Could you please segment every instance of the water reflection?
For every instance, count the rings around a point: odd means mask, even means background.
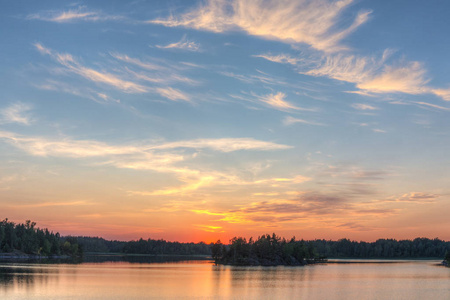
[[[88,263],[118,262],[141,263],[165,263],[190,262],[202,260],[207,261],[211,261],[211,258],[207,256],[194,256],[156,255],[112,255],[108,254],[106,255],[87,255],[83,258],[83,262]]]
[[[386,264],[372,263],[332,264],[301,267],[248,267],[216,266],[209,260],[187,261],[181,257],[171,257],[162,262],[160,257],[133,257],[131,261],[117,261],[117,257],[98,257],[92,261],[79,264],[0,263],[0,298],[9,300],[24,299],[38,300],[59,299],[194,299],[361,299],[450,299],[450,269],[438,267],[432,262],[410,262]]]
[[[34,295],[41,287],[45,287],[51,285],[57,285],[59,280],[59,268],[55,268],[40,267],[39,265],[31,264],[0,264],[0,294],[8,294],[12,291],[18,292],[21,295]]]

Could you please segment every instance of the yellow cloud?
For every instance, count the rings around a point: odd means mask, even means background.
[[[204,225],[195,225],[193,226],[197,227],[206,232],[211,232],[215,233],[220,232],[225,232],[224,230],[220,230],[223,228],[220,226]]]
[[[259,97],[261,101],[269,106],[279,110],[285,111],[294,110],[298,110],[302,109],[292,104],[285,100],[286,95],[281,92],[276,93],[278,94],[270,94],[265,96]]]
[[[361,83],[357,84],[357,87],[361,89],[376,93],[397,92],[401,92],[411,94],[419,94],[429,92],[429,88],[424,87],[428,81],[425,77],[426,72],[421,63],[417,62],[409,62],[408,64],[398,67],[387,66],[381,74]]]
[[[202,177],[197,181],[193,183],[183,186],[175,188],[171,188],[159,190],[151,192],[131,192],[129,193],[145,196],[159,196],[166,195],[181,194],[199,189],[199,188],[210,184],[215,178],[211,176],[205,176],[207,177]]]

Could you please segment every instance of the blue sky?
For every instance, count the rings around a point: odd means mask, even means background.
[[[0,89],[0,217],[20,221],[30,219],[66,234],[102,235],[108,238],[127,239],[149,237],[188,241],[227,239],[238,234],[247,236],[273,232],[286,236],[370,240],[381,237],[408,238],[423,236],[450,239],[449,222],[445,213],[450,207],[448,192],[449,166],[450,61],[447,57],[450,44],[448,12],[450,4],[445,1],[426,3],[422,1],[268,1],[217,0],[213,1],[107,1],[72,2],[60,1],[3,1],[0,5]]]

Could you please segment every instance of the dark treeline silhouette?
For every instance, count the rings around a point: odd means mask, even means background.
[[[123,247],[127,242],[123,241],[113,240],[105,240],[104,238],[98,237],[77,236],[76,238],[78,242],[82,247],[85,253],[87,252],[102,253],[123,253]]]
[[[252,237],[248,241],[244,238],[240,237],[236,237],[230,240],[230,244],[226,246],[219,241],[211,245],[211,254],[216,264],[245,265],[262,265],[266,266],[285,265],[303,265],[320,261],[319,255],[314,246],[313,243],[304,241],[296,241],[295,237],[288,241],[284,238],[278,237],[275,233],[271,235],[268,234],[260,236],[254,241]]]
[[[439,239],[417,238],[413,240],[380,239],[374,242],[359,242],[343,239],[337,241],[325,240],[299,241],[294,238],[289,241],[274,234],[261,236],[256,240],[237,237],[230,240],[229,245],[217,244],[168,242],[164,240],[144,239],[129,241],[106,240],[100,237],[71,236],[63,237],[46,229],[37,228],[36,223],[28,220],[21,225],[4,219],[0,224],[0,253],[23,253],[31,255],[48,256],[57,256],[61,255],[80,256],[85,252],[100,253],[142,254],[155,255],[212,255],[216,262],[231,264],[265,264],[269,265],[280,264],[292,265],[305,263],[309,260],[320,258],[431,258],[445,258],[444,261],[450,262],[450,243]]]
[[[444,261],[450,265],[450,243],[439,239],[418,238],[410,240],[380,239],[374,242],[360,242],[343,239],[336,241],[327,240],[297,241],[294,238],[288,241],[274,235],[266,235],[259,237],[255,242],[251,237],[248,242],[245,238],[237,237],[231,239],[229,245],[224,245],[219,241],[211,246],[212,256],[216,263],[238,265],[295,265],[308,263],[327,258],[368,258],[389,259],[440,258],[445,257]]]
[[[136,241],[130,241],[126,242],[122,241],[110,241],[97,237],[84,237],[81,236],[77,237],[78,242],[83,248],[85,252],[110,253],[138,254],[159,255],[211,255],[210,246],[202,242],[198,243],[189,243],[171,242],[160,239],[160,240],[149,239],[145,240],[142,238]]]
[[[342,239],[337,241],[325,240],[316,240],[308,241],[300,240],[294,241],[298,244],[295,251],[309,247],[311,253],[307,254],[302,250],[305,253],[298,257],[312,258],[316,257],[339,258],[433,258],[444,258],[446,251],[450,251],[450,242],[443,241],[439,239],[417,238],[413,240],[380,239],[374,242],[358,242],[347,239]],[[169,242],[164,240],[144,239],[129,242],[116,240],[112,241],[97,237],[84,237],[80,236],[76,238],[78,242],[83,248],[85,252],[137,254],[145,254],[158,255],[162,254],[181,255],[212,255],[210,245],[203,243],[191,243]],[[271,244],[273,239],[273,234],[268,240],[267,235],[263,235],[267,242],[263,240],[257,243],[252,238],[248,241],[244,238],[234,238],[229,241],[229,245],[223,245],[227,251],[234,245],[239,248],[241,243],[244,250],[244,258],[249,247],[258,247],[262,244],[268,243]],[[280,238],[275,235],[280,241],[272,244],[276,248],[279,243],[290,242]],[[257,253],[266,253],[263,251]]]
[[[16,224],[5,219],[0,222],[0,252],[5,253],[10,253],[14,252],[16,254],[22,253],[30,255],[45,256],[58,256],[62,255],[77,256],[82,256],[82,250],[79,246],[74,238],[61,238],[59,234],[51,232],[47,229],[42,229],[35,227],[37,223],[28,220],[24,223]]]
[[[444,258],[443,264],[448,267],[450,267],[450,251],[447,251]]]
[[[127,242],[124,246],[123,251],[124,253],[147,254],[154,254],[187,255],[210,255],[210,246],[202,242],[198,243],[190,243],[170,242],[163,240],[154,240],[152,239],[144,240],[141,238],[140,240]]]
[[[329,258],[385,258],[389,259],[394,258],[440,258],[444,257],[445,253],[450,250],[450,243],[439,239],[417,238],[413,240],[380,239],[374,242],[358,242],[347,239],[342,239],[337,241],[319,240],[310,241],[315,248],[321,256],[325,256]]]

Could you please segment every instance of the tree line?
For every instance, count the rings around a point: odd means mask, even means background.
[[[43,229],[37,228],[35,222],[28,220],[24,223],[15,224],[7,219],[2,220],[4,221],[0,221],[0,252],[6,253],[17,252],[18,251],[29,255],[48,256],[58,256],[62,255],[77,256],[82,256],[82,250],[75,239],[69,237],[65,238],[61,238],[59,233],[50,232],[47,228]]]
[[[59,233],[53,233],[46,229],[37,228],[36,223],[28,220],[24,223],[16,224],[5,218],[0,224],[0,253],[19,251],[28,254],[47,256],[56,256],[60,255],[81,256],[83,252],[161,255],[212,255],[217,262],[236,264],[301,264],[308,260],[326,257],[331,258],[448,258],[445,253],[450,253],[450,243],[439,239],[417,238],[413,240],[380,239],[374,242],[360,242],[343,239],[335,241],[321,239],[306,241],[293,238],[289,240],[279,237],[275,234],[262,235],[255,240],[251,238],[247,240],[241,237],[234,237],[227,245],[220,242],[208,244],[203,242],[197,243],[189,243],[171,242],[160,239],[142,239],[130,241],[107,240],[100,237],[72,236],[61,237]]]
[[[100,237],[93,237],[79,236],[74,238],[76,238],[78,242],[83,248],[85,252],[100,253],[112,253],[135,254],[160,255],[203,255],[207,256],[211,254],[210,245],[203,242],[195,243],[190,243],[172,242],[161,239],[142,239],[130,241],[121,241],[113,240],[115,241],[106,240]]]
[[[249,248],[257,247],[261,246],[266,249],[268,244],[276,248],[281,244],[289,244],[290,241],[296,241],[295,252],[299,249],[304,249],[299,258],[303,257],[307,258],[316,257],[339,258],[416,258],[443,258],[447,250],[450,254],[450,243],[439,239],[418,238],[411,240],[379,239],[375,242],[353,241],[346,239],[341,239],[337,241],[320,239],[314,240],[286,240],[273,234],[271,236],[265,235],[259,237],[256,241],[252,238],[247,241],[244,237],[235,237],[226,244],[220,243],[223,253],[231,248],[236,247],[244,250],[243,255],[245,258]],[[189,243],[171,242],[160,239],[143,239],[128,241],[106,240],[100,237],[87,237],[80,236],[72,238],[77,240],[78,244],[82,246],[85,252],[104,253],[144,254],[155,255],[163,254],[180,255],[213,255],[212,247],[218,248],[217,243],[209,244],[201,243]],[[265,257],[265,251],[258,251]],[[310,253],[306,253],[305,248],[309,249]],[[288,248],[293,246],[285,246]]]
[[[389,259],[398,258],[443,258],[446,252],[450,250],[450,242],[441,240],[436,238],[432,239],[422,237],[411,240],[379,239],[374,242],[362,242],[352,241],[348,239],[341,239],[337,241],[323,240],[318,240],[310,241],[319,254],[330,258],[385,258]]]

